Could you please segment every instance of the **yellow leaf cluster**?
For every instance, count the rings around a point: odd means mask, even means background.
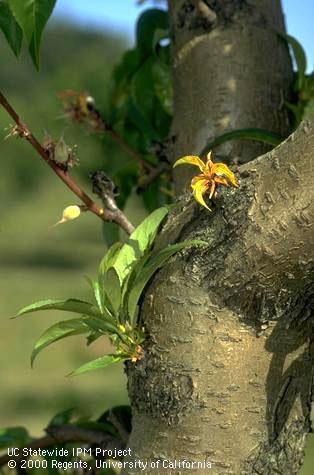
[[[213,163],[211,158],[212,152],[209,152],[207,156],[206,162],[205,162],[197,156],[185,156],[179,159],[175,162],[174,167],[179,165],[190,164],[198,167],[201,173],[193,177],[191,183],[192,192],[194,197],[197,202],[209,210],[210,210],[204,199],[204,194],[208,194],[210,199],[217,194],[217,186],[219,185],[228,186],[229,183],[236,188],[238,185],[234,174],[225,163]]]

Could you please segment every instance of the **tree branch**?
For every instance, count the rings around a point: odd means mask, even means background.
[[[120,209],[119,212],[105,209],[99,207],[79,186],[69,175],[67,170],[59,164],[50,158],[48,153],[22,121],[16,112],[10,104],[4,95],[0,91],[0,103],[16,123],[13,134],[25,139],[29,142],[39,155],[65,184],[85,205],[89,210],[104,221],[114,222],[124,229],[129,235],[134,228],[127,218]]]
[[[133,232],[134,228],[131,224],[126,218],[124,214],[118,207],[115,199],[116,193],[115,186],[111,179],[102,171],[96,171],[95,173],[91,174],[90,179],[91,177],[93,188],[93,192],[98,195],[101,199],[106,209],[115,215],[117,220],[122,224],[125,229],[128,229],[128,234],[131,234]]]
[[[121,135],[109,125],[95,105],[94,98],[86,94],[80,94],[71,90],[69,91],[65,91],[59,94],[59,96],[63,101],[65,113],[75,122],[84,123],[88,123],[88,124],[94,132],[99,132],[106,133],[131,157],[137,161],[142,168],[149,171],[155,168],[145,161],[135,149],[127,143]],[[69,100],[69,97],[73,97],[74,101]]]
[[[70,90],[59,94],[63,102],[65,111],[72,121],[80,123],[87,123],[94,132],[99,132],[108,134],[124,151],[138,163],[143,174],[139,177],[137,191],[142,192],[155,180],[163,173],[170,169],[170,165],[168,160],[169,146],[173,144],[173,137],[162,143],[156,141],[152,149],[152,153],[159,159],[160,163],[155,166],[150,165],[147,161],[143,160],[140,154],[131,146],[123,138],[105,119],[95,104],[94,98],[86,94],[80,94]]]
[[[90,444],[88,445],[95,444],[103,449],[111,450],[115,449],[119,450],[125,448],[125,443],[121,440],[107,433],[101,431],[88,429],[68,424],[68,425],[49,426],[46,430],[47,435],[33,441],[28,445],[20,449],[20,455],[15,459],[18,461],[26,456],[23,455],[23,449],[34,449],[32,450],[44,449],[58,444],[62,444],[68,442],[80,442]],[[8,463],[8,461],[12,459],[12,456],[4,455],[0,459],[0,467]]]
[[[169,163],[163,162],[156,167],[151,169],[151,171],[147,174],[139,178],[137,189],[139,193],[143,191],[153,182],[161,175],[165,172],[170,169]]]

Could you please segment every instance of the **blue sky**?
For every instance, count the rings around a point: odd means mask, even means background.
[[[108,29],[124,33],[132,43],[134,39],[134,26],[139,12],[154,2],[147,2],[144,6],[140,7],[136,5],[136,0],[57,0],[57,5],[54,13],[54,17],[62,17],[89,29],[92,27],[99,29]],[[310,69],[313,70],[314,64],[314,40],[313,36],[314,14],[314,0],[282,0],[288,32],[299,40],[305,48],[307,55]]]

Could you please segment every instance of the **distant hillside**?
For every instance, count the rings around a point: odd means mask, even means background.
[[[38,74],[25,53],[18,61],[9,50],[2,36],[0,36],[0,55],[1,59],[0,88],[7,96],[27,123],[41,140],[46,130],[50,135],[58,137],[63,134],[67,143],[78,145],[78,155],[81,165],[75,172],[79,179],[86,177],[87,172],[103,164],[104,156],[103,148],[99,140],[83,131],[76,126],[69,125],[62,117],[62,106],[56,96],[58,92],[67,89],[73,89],[79,91],[87,91],[95,97],[102,108],[105,108],[108,100],[110,75],[113,67],[119,60],[122,52],[127,46],[124,38],[105,33],[89,32],[63,24],[55,24],[45,32],[41,58],[41,69]],[[22,197],[34,187],[38,186],[39,181],[51,171],[36,157],[28,144],[12,139],[2,142],[6,132],[2,130],[13,121],[0,109],[0,153],[1,163],[0,186],[1,195],[6,197],[5,202],[1,200],[0,209],[4,211],[9,204]]]

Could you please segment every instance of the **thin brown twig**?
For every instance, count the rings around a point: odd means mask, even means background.
[[[125,141],[121,135],[110,125],[106,121],[102,116],[98,109],[94,108],[89,111],[91,115],[94,115],[94,117],[98,123],[98,128],[109,135],[127,154],[138,162],[141,167],[150,171],[154,168],[147,161],[143,160],[139,153]]]
[[[19,449],[19,455],[12,457],[12,455],[4,455],[0,457],[0,467],[8,463],[13,458],[17,462],[23,458],[29,458],[24,455],[26,453],[30,454],[32,450],[43,449],[68,442],[79,442],[89,444],[89,445],[94,444],[103,449],[113,450],[115,449],[119,450],[124,449],[125,443],[121,440],[108,433],[97,430],[88,429],[68,424],[65,425],[51,426],[46,429],[47,435],[40,438],[36,439],[27,445]],[[23,449],[27,449],[27,451],[23,451]]]
[[[161,175],[165,172],[170,169],[170,165],[165,162],[161,162],[158,166],[154,168],[147,174],[142,177],[140,177],[137,188],[137,191],[140,192],[144,191],[147,187]]]
[[[94,132],[99,132],[108,134],[118,145],[144,169],[150,171],[154,168],[148,162],[143,159],[136,149],[129,145],[124,139],[106,120],[96,106],[93,98],[85,93],[80,94],[71,90],[60,93],[59,96],[64,104],[64,108],[66,113],[73,121],[81,123],[87,122]],[[75,101],[70,101],[72,97]]]
[[[26,139],[30,143],[40,156],[65,184],[85,205],[90,211],[104,221],[109,221],[114,222],[124,229],[130,235],[134,229],[133,226],[121,210],[119,210],[119,213],[109,210],[101,208],[87,195],[71,177],[64,168],[50,158],[47,152],[23,122],[8,101],[4,95],[0,92],[0,103],[4,109],[5,109],[15,122],[17,127],[16,131],[19,136]]]
[[[136,152],[136,150],[129,146],[119,134],[111,127],[107,125],[106,129],[105,129],[112,139],[132,157],[137,161],[142,168],[149,170],[149,171],[155,169],[148,162],[142,159],[140,155]]]

